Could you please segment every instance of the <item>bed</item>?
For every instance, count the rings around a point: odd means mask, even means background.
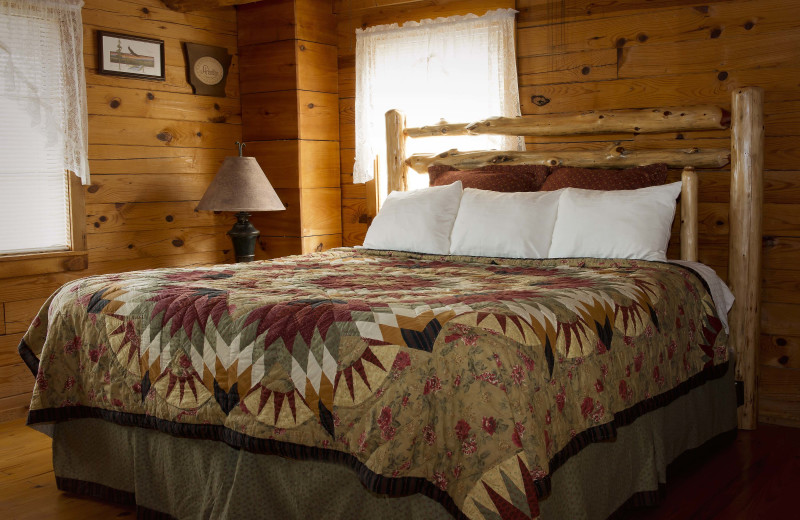
[[[28,423],[53,435],[55,471],[59,489],[136,505],[141,517],[192,518],[299,518],[310,515],[334,518],[605,518],[625,504],[655,501],[667,464],[679,454],[737,426],[735,378],[742,381],[744,402],[738,413],[741,428],[754,427],[760,250],[760,204],[763,121],[760,88],[734,91],[731,112],[711,107],[580,114],[537,124],[532,120],[489,120],[473,124],[407,128],[399,111],[387,114],[390,189],[403,190],[408,166],[425,170],[430,163],[460,166],[486,162],[623,166],[661,161],[683,169],[681,256],[688,263],[697,260],[697,168],[719,168],[732,158],[730,284],[737,299],[729,316],[730,330],[696,264],[593,258],[519,259],[441,255],[345,248],[299,257],[196,269],[164,269],[90,277],[67,284],[50,298],[21,341],[18,351],[36,377]],[[732,149],[598,153],[477,152],[405,157],[406,138],[456,132],[533,134],[724,130],[732,120]]]

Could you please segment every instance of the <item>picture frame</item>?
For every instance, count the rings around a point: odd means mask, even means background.
[[[165,77],[164,52],[164,41],[136,36],[97,30],[98,60],[97,72],[101,74],[127,77],[131,78],[164,81]]]

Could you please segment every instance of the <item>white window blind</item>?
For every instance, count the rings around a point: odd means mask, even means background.
[[[80,3],[73,0],[62,2],[33,2],[22,0],[0,0],[0,255],[65,250],[71,249],[70,239],[69,168],[88,182],[88,170],[85,159],[85,101],[80,106],[83,110],[75,110],[75,98],[85,99],[82,56],[75,57],[77,45],[73,37],[80,22]],[[80,64],[80,80],[75,80],[74,69]],[[78,144],[74,150],[72,144],[77,138]]]
[[[520,110],[514,39],[514,9],[499,9],[483,16],[467,15],[405,23],[402,27],[395,25],[378,26],[356,31],[356,145],[353,183],[360,183],[372,178],[374,156],[379,155],[385,160],[385,111],[397,108],[405,113],[409,127],[434,124],[440,119],[458,123],[469,122],[493,116],[519,116]],[[511,136],[456,137],[414,138],[407,142],[407,153],[441,152],[451,148],[462,150],[491,149],[517,150],[524,149],[524,140]],[[411,175],[408,180],[411,188],[424,186],[428,176]]]

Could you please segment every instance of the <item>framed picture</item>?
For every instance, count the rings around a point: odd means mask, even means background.
[[[164,56],[164,41],[103,31],[97,31],[98,37],[98,73],[103,74],[164,81],[165,77]]]

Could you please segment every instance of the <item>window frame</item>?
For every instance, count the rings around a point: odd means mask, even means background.
[[[69,181],[69,191],[68,195],[71,243],[69,250],[0,255],[0,279],[55,273],[82,271],[88,269],[88,252],[86,232],[85,201],[85,191],[80,179],[73,172],[67,172]]]

